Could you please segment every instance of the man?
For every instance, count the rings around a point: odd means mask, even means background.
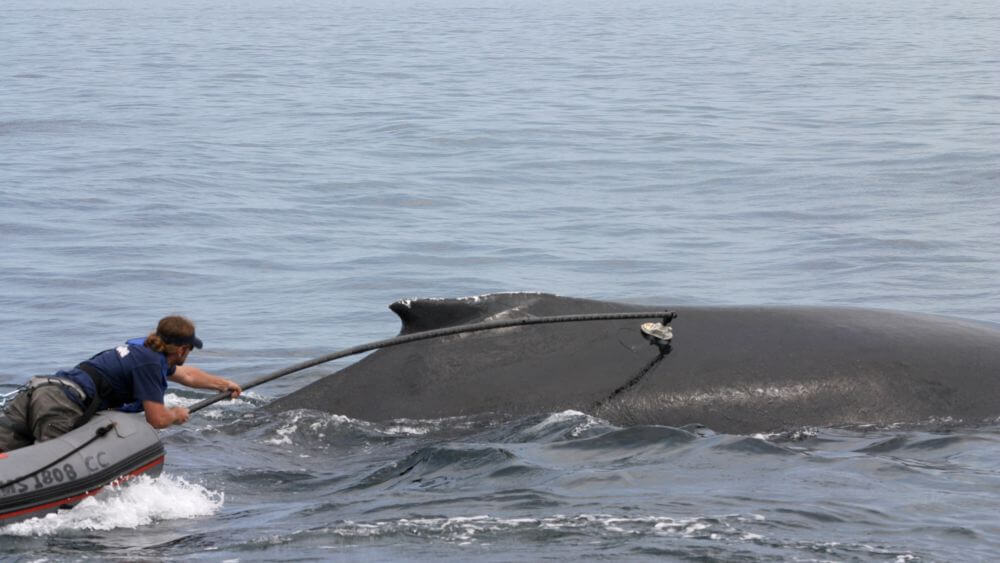
[[[193,348],[202,349],[203,343],[195,334],[194,324],[182,316],[168,316],[160,320],[156,330],[144,339],[134,339],[121,346],[99,353],[68,371],[60,371],[51,377],[35,377],[9,403],[0,419],[0,453],[5,452],[59,436],[86,422],[99,409],[144,410],[147,422],[158,429],[186,422],[190,416],[186,407],[166,407],[163,401],[168,379],[190,387],[230,392],[232,398],[239,396],[243,390],[237,383],[208,373],[196,367],[183,365]]]

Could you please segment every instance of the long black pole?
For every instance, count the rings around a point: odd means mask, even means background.
[[[457,334],[528,325],[571,322],[655,318],[661,318],[664,325],[677,316],[675,312],[663,311],[586,314],[539,317],[492,321],[461,325],[403,335],[359,345],[299,363],[260,377],[241,387],[244,391],[273,380],[329,361],[378,349],[423,340]],[[205,407],[230,397],[229,393],[223,391],[215,396],[202,400],[189,408],[189,413],[193,413]]]

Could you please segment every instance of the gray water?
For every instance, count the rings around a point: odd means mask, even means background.
[[[402,297],[447,297],[522,290],[649,304],[822,304],[912,310],[1000,323],[1000,9],[993,1],[666,2],[306,1],[12,1],[0,7],[0,392],[10,391],[32,374],[55,371],[151,329],[161,315],[177,312],[193,317],[207,346],[191,358],[199,366],[241,381],[333,350],[393,335],[400,325],[385,306]],[[998,547],[1000,429],[959,427],[815,429],[775,436],[731,436],[705,429],[617,428],[579,413],[546,413],[520,420],[458,419],[377,424],[303,410],[264,417],[255,408],[343,365],[278,380],[162,434],[169,453],[165,474],[54,518],[0,531],[0,558],[16,560],[97,558],[285,560],[623,558],[935,561],[992,559]],[[167,399],[190,405],[199,395],[177,389]]]

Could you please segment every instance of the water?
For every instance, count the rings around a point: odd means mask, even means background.
[[[192,316],[207,347],[193,358],[205,369],[243,381],[303,359],[396,333],[399,322],[384,308],[395,299],[524,290],[652,304],[812,304],[886,307],[1000,322],[1000,181],[1000,11],[993,2],[647,2],[305,1],[194,2],[94,1],[35,3],[15,0],[0,6],[0,392],[12,389],[28,375],[58,370],[149,329],[165,313]],[[714,434],[710,429],[615,428],[579,413],[545,413],[523,420],[467,419],[376,424],[305,411],[265,417],[253,409],[337,368],[332,365],[262,387],[244,401],[199,413],[189,425],[162,433],[169,455],[165,476],[58,517],[0,532],[2,558],[409,559],[610,558],[864,560],[989,559],[997,549],[997,429],[804,429],[800,435],[750,437]],[[170,400],[193,403],[196,394],[176,389]]]

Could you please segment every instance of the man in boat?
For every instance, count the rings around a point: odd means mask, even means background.
[[[188,354],[195,348],[202,349],[203,343],[195,334],[195,325],[183,316],[167,316],[160,320],[156,330],[144,339],[133,339],[118,347],[99,353],[68,371],[60,371],[50,377],[35,377],[9,402],[0,418],[0,453],[57,437],[85,423],[96,411],[105,409],[142,410],[148,423],[159,429],[186,422],[189,416],[188,409],[180,406],[167,407],[163,404],[168,379],[190,387],[228,392],[234,399],[243,391],[237,383],[185,364]]]

